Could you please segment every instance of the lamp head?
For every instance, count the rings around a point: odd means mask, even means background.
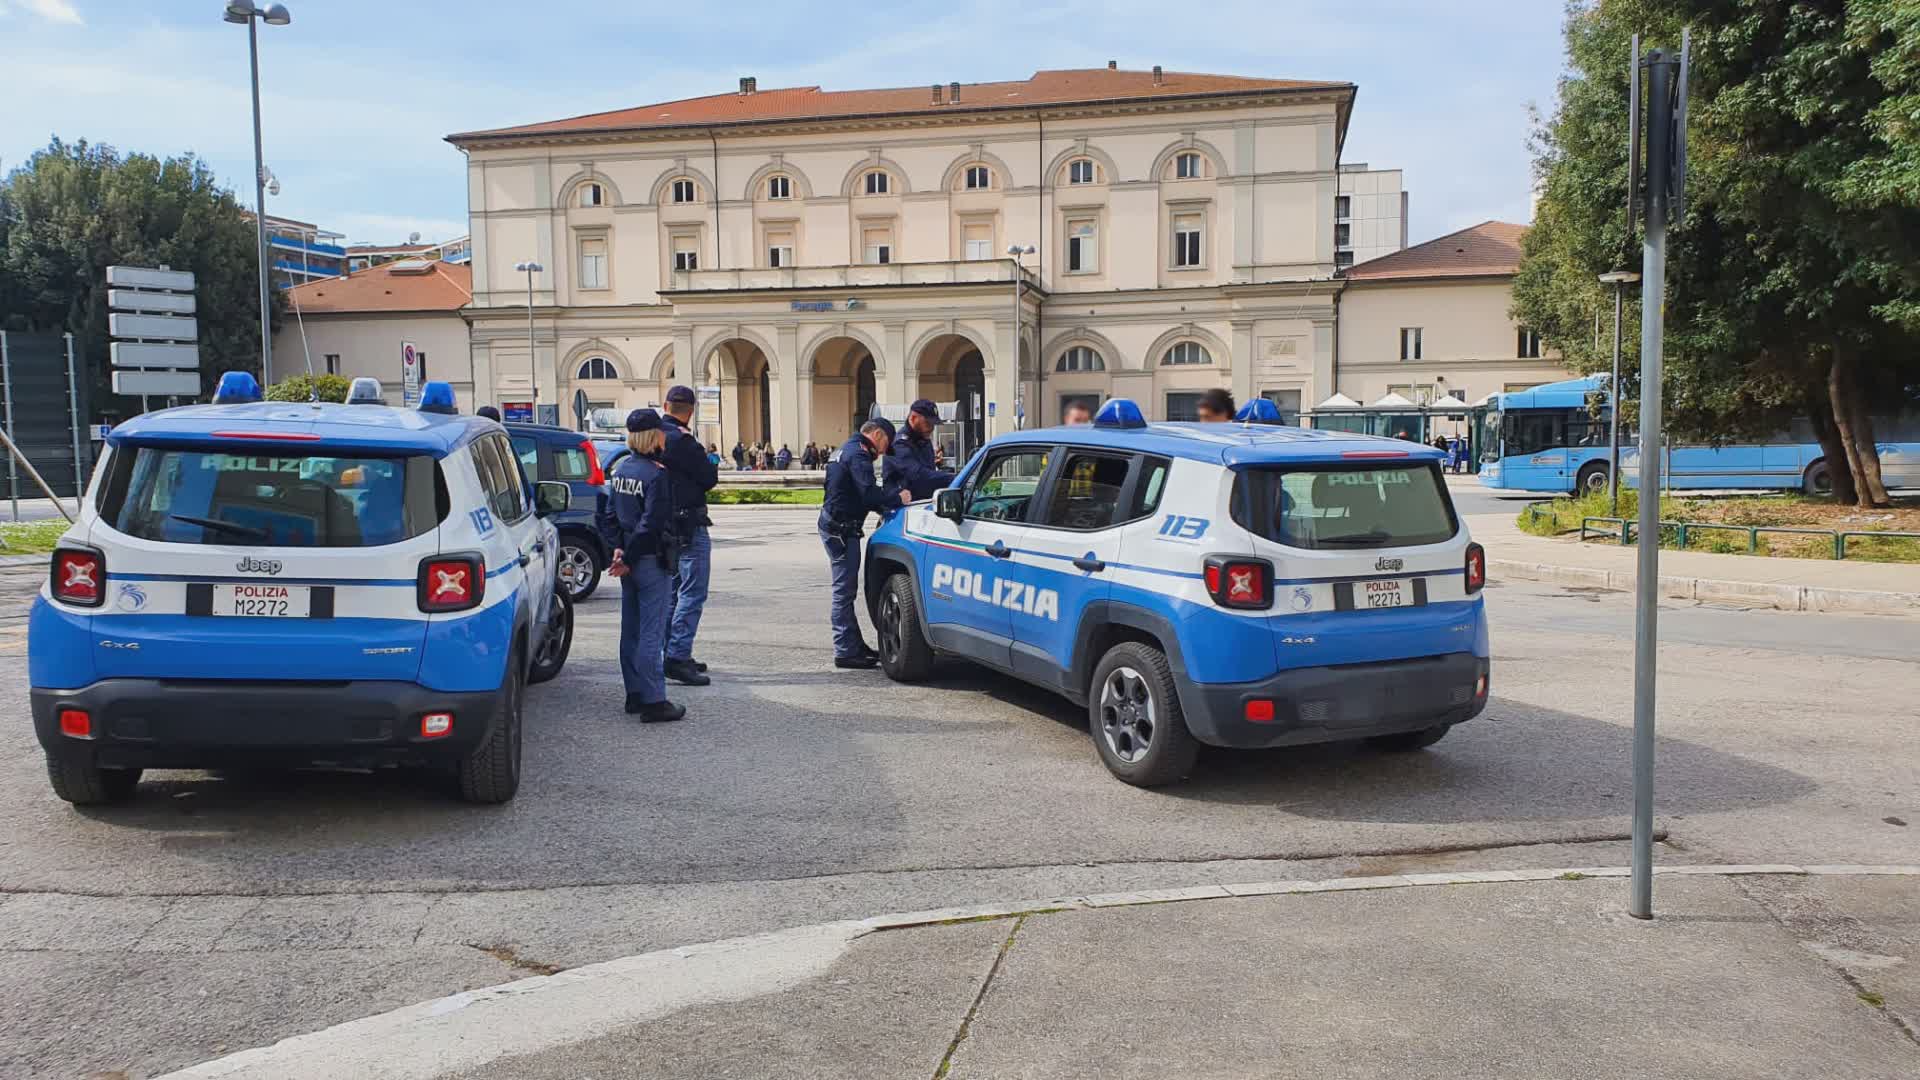
[[[284,4],[275,3],[266,9],[264,20],[268,25],[281,26],[288,25],[291,21],[290,11]]]
[[[253,0],[229,0],[224,9],[224,21],[237,24],[243,24],[249,21],[254,15],[258,13],[258,9]]]

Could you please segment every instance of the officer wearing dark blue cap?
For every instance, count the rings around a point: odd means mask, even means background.
[[[858,588],[863,524],[870,512],[884,512],[913,501],[911,493],[875,482],[874,461],[885,458],[896,434],[892,424],[879,416],[864,423],[858,432],[842,446],[838,459],[826,467],[825,496],[817,526],[832,569],[832,604],[830,616],[835,646],[835,666],[842,668],[873,668],[879,656],[865,643],[855,615],[854,604]]]
[[[909,408],[904,430],[887,453],[884,468],[884,479],[887,484],[910,492],[914,501],[931,498],[934,491],[949,486],[956,474],[938,468],[938,457],[931,435],[940,421],[937,405],[932,400],[922,398],[915,401]]]
[[[706,665],[693,658],[694,641],[708,594],[711,562],[710,519],[706,507],[706,493],[718,483],[718,469],[689,427],[697,407],[697,396],[691,387],[676,384],[666,393],[663,426],[667,441],[662,461],[673,477],[676,528],[681,539],[682,553],[666,616],[668,623],[665,645],[665,669],[667,678],[688,685],[708,685]]]
[[[667,700],[662,660],[666,623],[663,613],[670,605],[670,590],[679,542],[673,523],[673,481],[662,460],[667,440],[660,415],[654,409],[638,409],[627,415],[627,445],[632,452],[618,459],[606,480],[607,497],[596,516],[600,534],[615,556],[610,572],[621,581],[622,599],[619,659],[626,693],[625,712],[638,715],[643,723],[680,720],[685,714],[684,708]]]

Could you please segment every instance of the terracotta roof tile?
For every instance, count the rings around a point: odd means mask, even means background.
[[[853,118],[874,115],[978,111],[1051,105],[1294,90],[1352,90],[1351,83],[1269,79],[1168,71],[1157,85],[1152,72],[1100,68],[1039,71],[1027,80],[962,84],[959,104],[933,104],[930,86],[825,92],[818,85],[711,95],[526,125],[449,135],[450,142],[478,139],[749,123],[785,120]]]
[[[471,302],[471,266],[433,260],[427,271],[419,273],[394,272],[404,261],[359,270],[344,276],[309,282],[293,287],[290,298],[304,314],[421,311],[456,311]]]
[[[1343,275],[1348,280],[1359,281],[1512,275],[1517,272],[1521,257],[1521,243],[1528,229],[1525,225],[1495,221],[1489,221],[1349,267]]]

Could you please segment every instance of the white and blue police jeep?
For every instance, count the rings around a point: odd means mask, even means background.
[[[428,383],[420,412],[379,405],[379,386],[356,386],[353,397],[373,404],[262,403],[251,376],[228,374],[213,403],[147,413],[112,430],[77,519],[51,557],[50,576],[31,612],[28,642],[32,713],[56,795],[76,805],[124,800],[145,769],[317,764],[360,767],[407,764],[445,767],[469,802],[498,803],[513,798],[520,780],[523,688],[558,674],[571,643],[572,610],[555,588],[556,535],[545,516],[568,505],[566,484],[526,482],[506,431],[490,420],[453,415],[450,388]]]
[[[1365,738],[1387,749],[1421,749],[1484,709],[1489,687],[1488,634],[1483,602],[1484,556],[1454,512],[1438,465],[1442,454],[1416,444],[1337,432],[1248,424],[1146,424],[1134,403],[1119,398],[1104,405],[1092,427],[1027,430],[993,439],[947,489],[894,515],[871,536],[864,583],[886,673],[898,681],[926,676],[936,654],[960,655],[1086,704],[1097,753],[1116,777],[1139,786],[1174,782],[1190,773],[1199,745],[1266,747]]]

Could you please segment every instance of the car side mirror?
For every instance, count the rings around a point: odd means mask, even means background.
[[[535,512],[539,517],[544,517],[567,510],[571,503],[571,493],[568,483],[557,481],[540,481],[535,486]]]
[[[955,488],[946,488],[935,491],[935,512],[938,517],[958,522],[964,517],[965,497],[963,490]]]

